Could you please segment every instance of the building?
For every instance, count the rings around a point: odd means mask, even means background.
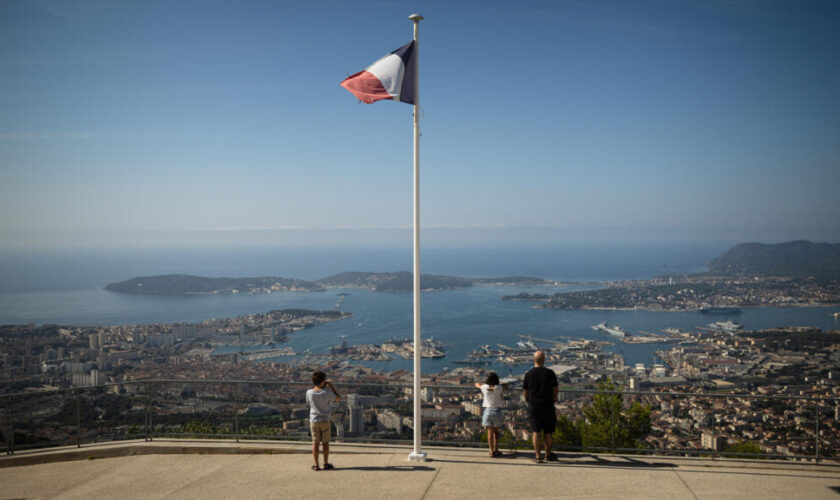
[[[83,372],[75,372],[71,374],[71,382],[73,386],[84,386],[88,385],[88,375]]]
[[[150,347],[167,346],[172,346],[175,342],[175,334],[160,334],[158,335],[153,335],[147,336],[145,344]]]
[[[423,420],[455,422],[464,414],[464,408],[460,405],[443,405],[439,404],[432,407],[422,407],[421,416]]]
[[[701,437],[701,448],[716,451],[723,451],[725,444],[725,438],[716,435],[713,430],[703,430]]]
[[[473,415],[480,416],[484,413],[480,402],[474,401],[464,401],[461,403],[466,412]]]
[[[364,432],[363,415],[362,403],[361,400],[357,394],[347,394],[347,404],[349,412],[349,434],[353,435],[357,435]]]
[[[345,428],[343,423],[337,419],[333,419],[333,424],[336,430],[336,440],[341,442],[344,438],[345,434]]]
[[[377,419],[380,424],[387,429],[392,429],[399,435],[402,431],[402,417],[394,411],[390,409],[386,409],[381,411],[377,412]]]

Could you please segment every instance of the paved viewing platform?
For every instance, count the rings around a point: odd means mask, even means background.
[[[254,442],[171,440],[131,441],[23,452],[0,458],[1,498],[338,498],[446,499],[451,498],[629,498],[708,499],[733,498],[840,499],[840,467],[837,463],[815,464],[765,460],[711,459],[655,456],[598,455],[585,453],[558,453],[558,461],[536,464],[530,460],[530,451],[506,452],[502,458],[490,458],[485,449],[427,447],[430,460],[424,463],[407,462],[409,447],[392,445],[332,443],[330,460],[337,468],[331,471],[311,471],[311,444],[303,442]]]

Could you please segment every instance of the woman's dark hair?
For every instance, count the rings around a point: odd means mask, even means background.
[[[312,376],[312,380],[315,385],[318,386],[326,379],[326,375],[321,371],[319,370],[315,370]]]
[[[500,381],[498,375],[494,372],[490,372],[488,375],[485,383],[491,386],[495,386],[500,384]]]

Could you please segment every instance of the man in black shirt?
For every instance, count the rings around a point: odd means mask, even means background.
[[[528,407],[528,412],[535,455],[534,461],[542,464],[541,449],[541,441],[544,441],[547,461],[554,459],[554,455],[551,451],[552,435],[556,426],[556,411],[554,405],[557,401],[558,385],[556,374],[551,370],[544,367],[545,355],[543,351],[536,351],[534,355],[534,367],[526,373],[523,382],[524,397]],[[544,439],[541,439],[540,432],[544,433]]]

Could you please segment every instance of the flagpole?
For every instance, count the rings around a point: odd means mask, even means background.
[[[420,307],[420,258],[419,245],[420,241],[419,206],[419,62],[418,24],[424,17],[418,14],[413,14],[408,17],[413,23],[414,42],[414,60],[415,64],[414,73],[414,99],[413,122],[414,141],[413,156],[414,164],[413,173],[414,177],[413,238],[413,325],[414,359],[414,384],[413,388],[414,404],[413,429],[413,450],[408,460],[421,462],[426,460],[427,454],[421,451],[422,426],[421,421],[421,334]]]

